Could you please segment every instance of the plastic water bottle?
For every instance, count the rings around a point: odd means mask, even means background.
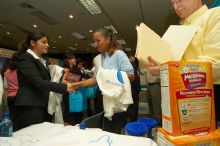
[[[6,113],[3,113],[3,118],[0,124],[0,136],[3,137],[12,137],[13,129],[12,120],[11,122],[10,117],[8,112],[4,112]]]

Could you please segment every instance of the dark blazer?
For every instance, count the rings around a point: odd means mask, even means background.
[[[50,83],[51,77],[49,71],[39,60],[34,58],[31,54],[27,53],[23,53],[18,59],[17,64],[17,75],[19,86],[15,101],[15,106],[23,106],[21,105],[30,106],[34,106],[38,107],[47,106],[49,97],[49,92],[51,91],[59,93],[65,93],[67,89],[67,85],[59,83],[51,82]]]

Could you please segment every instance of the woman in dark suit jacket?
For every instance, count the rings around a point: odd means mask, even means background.
[[[49,48],[48,42],[48,38],[45,34],[38,32],[30,33],[27,38],[26,42],[23,42],[20,46],[18,50],[19,57],[17,61],[17,73],[19,88],[16,97],[15,101],[16,111],[16,115],[14,127],[15,131],[28,126],[46,121],[51,122],[53,118],[48,114],[47,109],[48,102],[49,96],[49,92],[51,91],[59,93],[71,92],[72,91],[70,82],[65,84],[52,82],[51,81],[51,77],[48,69],[46,65],[45,61],[42,57],[42,54],[47,53]]]

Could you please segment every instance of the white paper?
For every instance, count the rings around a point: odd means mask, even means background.
[[[170,44],[165,41],[161,39],[161,37],[154,32],[148,27],[145,24],[141,23],[139,29],[137,26],[138,38],[138,45],[137,43],[138,48],[138,52],[136,56],[139,60],[147,62],[148,55],[154,58],[156,60],[160,62],[165,62],[169,60],[171,60],[171,48]]]
[[[180,61],[185,51],[192,39],[195,34],[198,30],[199,28],[198,26],[188,25],[171,25],[165,33],[162,38],[164,40],[168,42],[172,47],[171,46],[172,52],[172,60],[176,61]]]
[[[171,25],[167,30],[162,38],[153,31],[143,23],[142,22],[138,28],[138,26],[136,27],[137,31],[137,44],[136,57],[141,60],[147,61],[148,56],[150,56],[159,62],[162,63],[169,61],[180,61],[185,51],[196,32],[198,31],[199,27],[195,26]]]

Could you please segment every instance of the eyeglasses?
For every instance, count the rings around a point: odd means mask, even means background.
[[[173,0],[171,1],[172,5],[179,4],[184,0]]]

